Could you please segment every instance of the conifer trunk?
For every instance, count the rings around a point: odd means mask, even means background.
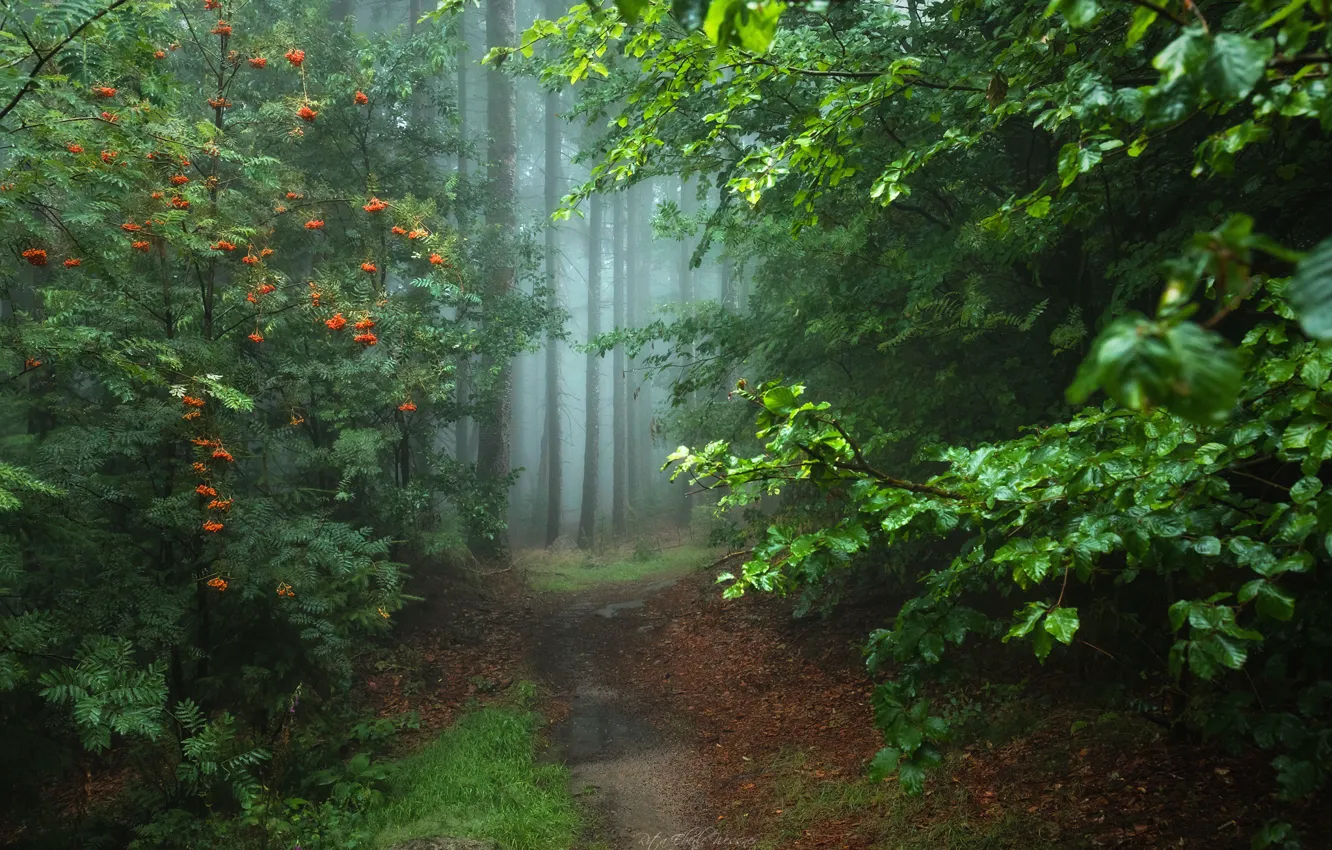
[[[641,417],[640,382],[634,358],[627,358],[625,366],[627,373],[625,381],[626,399],[625,419],[626,441],[626,498],[630,516],[636,516],[642,508],[643,439]],[[643,286],[642,273],[642,195],[641,186],[628,190],[626,226],[626,247],[625,326],[631,329],[639,327],[641,320],[639,313],[643,296],[639,290]]]
[[[516,96],[512,80],[496,67],[487,74],[487,127],[489,138],[487,172],[487,221],[498,237],[501,252],[492,268],[488,282],[488,294],[493,298],[507,295],[514,286],[515,270],[509,258],[516,221],[514,208],[516,156]],[[510,434],[513,399],[513,368],[511,362],[496,363],[492,358],[484,358],[483,368],[488,373],[494,370],[496,374],[494,400],[487,423],[480,430],[478,442],[478,473],[487,480],[496,481],[510,472]],[[487,44],[492,48],[511,45],[516,41],[515,0],[488,0],[486,7]]]
[[[585,389],[586,409],[582,499],[578,532],[578,544],[580,548],[591,548],[595,541],[595,527],[598,508],[599,457],[600,393],[599,355],[590,351],[586,356]],[[589,201],[587,248],[588,260],[587,289],[587,335],[590,340],[600,333],[601,287],[601,247],[602,207],[599,195],[593,194]]]
[[[627,442],[625,350],[622,343],[615,346],[612,353],[612,527],[614,534],[622,538],[627,532]],[[626,229],[627,199],[624,191],[615,195],[613,214],[613,323],[616,330],[626,327],[626,280],[627,274]]]
[[[562,511],[562,477],[561,432],[559,414],[560,393],[558,341],[553,331],[547,335],[545,355],[545,379],[546,391],[543,444],[546,521],[545,543],[549,547],[559,537]],[[545,233],[545,273],[550,292],[547,307],[552,316],[560,309],[560,303],[556,231],[550,220],[560,200],[561,158],[561,134],[559,124],[559,94],[549,91],[545,99],[544,203],[547,217]],[[558,0],[547,0],[546,14],[554,20],[561,10]]]

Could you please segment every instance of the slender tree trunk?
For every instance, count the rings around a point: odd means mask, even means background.
[[[469,63],[465,6],[457,12],[457,34],[459,43],[456,64],[457,90],[456,94],[459,137],[464,146],[459,152],[457,165],[459,192],[466,191],[466,186],[469,166],[465,149],[467,133],[467,99],[468,95],[467,76]],[[474,452],[470,438],[470,417],[464,412],[470,401],[470,355],[465,355],[458,360],[455,376],[456,396],[460,411],[455,422],[455,455],[458,462],[467,463],[473,462]],[[469,224],[465,203],[458,203],[455,207],[455,217],[460,237],[464,238]]]
[[[643,436],[641,429],[640,379],[636,371],[636,361],[630,358],[627,362],[625,423],[626,437],[626,497],[630,514],[637,515],[642,509]],[[632,329],[640,326],[641,318],[639,314],[643,297],[640,290],[643,285],[641,256],[643,247],[642,230],[642,187],[633,187],[627,192],[626,243],[627,247],[625,301],[626,327]]]
[[[516,98],[512,80],[500,70],[492,69],[487,76],[487,127],[489,138],[487,173],[487,221],[496,233],[501,254],[495,258],[488,283],[488,294],[493,298],[508,294],[514,286],[515,270],[511,261],[512,239],[516,223],[514,206],[516,157]],[[478,471],[484,478],[494,481],[507,475],[510,470],[510,433],[513,398],[513,367],[511,362],[496,363],[491,357],[483,365],[487,372],[496,371],[495,399],[488,422],[481,430],[478,442]],[[491,48],[510,45],[516,41],[515,0],[487,0],[487,43]]]
[[[681,304],[682,313],[692,310],[692,303],[694,298],[693,273],[690,265],[691,255],[691,240],[687,235],[679,241],[677,260],[677,276],[678,298]],[[678,507],[678,519],[681,525],[686,527],[690,526],[692,503],[688,495],[689,485],[683,474],[675,481],[680,487]],[[682,180],[679,186],[679,206],[682,214],[691,215],[693,211],[689,188],[686,181]],[[692,365],[693,353],[692,348],[684,354],[688,369]]]
[[[548,547],[559,537],[562,511],[562,469],[560,420],[559,345],[554,331],[548,333],[545,355],[545,379],[546,389],[544,429],[546,488],[545,492],[546,522],[545,542]],[[551,91],[545,98],[544,200],[547,218],[545,229],[545,268],[547,284],[550,288],[548,309],[552,315],[560,309],[557,232],[549,218],[555,211],[560,200],[561,160],[561,135],[559,123],[560,96]],[[547,0],[546,14],[554,19],[561,11],[558,0]]]
[[[585,392],[586,406],[584,466],[583,471],[582,500],[578,533],[578,545],[586,550],[595,543],[595,526],[598,507],[600,416],[600,358],[594,351],[586,354]],[[587,250],[588,258],[587,291],[587,335],[590,340],[600,333],[601,291],[601,248],[602,206],[600,196],[593,194],[589,201]]]
[[[625,352],[623,344],[616,344],[612,353],[612,529],[621,538],[627,534],[627,443]],[[626,305],[627,265],[626,232],[627,198],[623,191],[615,195],[613,214],[613,323],[617,330],[626,327]]]

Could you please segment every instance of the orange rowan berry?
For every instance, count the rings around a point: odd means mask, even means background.
[[[362,271],[371,274],[375,273],[377,271],[377,267],[373,263],[367,262],[362,262],[361,267]]]
[[[21,252],[21,257],[34,266],[42,266],[47,264],[47,253],[44,249],[30,248]]]
[[[187,421],[192,421],[201,418],[202,414],[198,411],[191,411],[182,415],[181,419]]]
[[[264,341],[264,337],[256,331],[248,335],[248,337],[252,342],[257,343],[261,343]]]
[[[267,63],[267,59],[263,57],[254,57],[247,60],[250,66],[256,69],[264,69]]]
[[[206,484],[201,484],[195,487],[197,493],[202,496],[209,497],[214,497],[217,495],[217,491],[212,487]]]
[[[195,462],[191,464],[192,471],[199,475],[203,475],[207,474],[207,466],[202,462]]]
[[[117,92],[117,89],[113,87],[104,86],[92,87],[93,93],[105,98],[110,98],[115,96]]]
[[[144,252],[148,252],[151,246],[149,241],[133,241],[131,244],[132,249]]]
[[[220,531],[224,528],[224,524],[213,520],[210,520],[203,523],[203,529],[210,533],[216,533]],[[220,589],[225,589],[225,581]]]
[[[116,123],[119,118],[118,114],[106,111],[102,111],[99,116],[105,121],[109,123]]]
[[[306,222],[304,226],[307,229],[313,230],[323,228],[325,224],[324,220],[314,219]]]
[[[251,254],[247,254],[246,256],[242,258],[242,263],[249,265],[253,265],[259,262],[259,258]]]
[[[444,265],[444,260],[438,253],[432,253],[429,258],[429,262],[433,265]]]
[[[406,229],[399,226],[394,226],[391,228],[391,232],[396,235],[404,235],[408,232]]]
[[[65,268],[70,268],[77,267],[81,265],[81,258],[68,258],[62,262]]]
[[[166,58],[166,52],[160,49],[155,51],[153,55],[155,59],[160,60]]]
[[[295,67],[300,67],[305,59],[305,51],[297,49],[292,49],[285,54],[285,58]]]
[[[259,286],[258,293],[262,295],[270,293],[276,290],[276,286],[270,283],[266,282]]]
[[[207,585],[215,588],[219,591],[225,591],[228,586],[228,582],[220,577],[216,577],[207,581]],[[220,529],[207,529],[211,531],[221,530]],[[208,524],[205,524],[206,529]]]
[[[372,213],[380,212],[388,206],[387,204],[376,197],[373,197],[367,204],[363,205],[363,209],[367,212]]]
[[[70,153],[79,154],[84,152],[84,148],[80,145],[76,144],[71,144],[67,146],[67,149]]]
[[[233,498],[227,498],[225,499],[213,499],[206,507],[207,509],[212,510],[229,511],[233,503]]]
[[[24,365],[26,369],[32,369],[40,367],[44,361],[34,358],[26,358]]]
[[[232,28],[226,20],[219,20],[212,30],[209,32],[221,36],[230,36],[232,32]]]
[[[326,326],[332,330],[339,331],[346,326],[347,322],[344,316],[340,313],[337,313],[331,318],[325,321]]]
[[[368,330],[374,327],[376,323],[373,319],[366,317],[366,318],[359,320],[353,325],[356,330]]]
[[[150,195],[151,198],[155,200],[159,200],[164,197],[164,193],[160,191],[153,191]]]
[[[318,113],[307,105],[302,105],[296,112],[297,116],[307,123],[311,123],[315,121]]]
[[[363,92],[359,90],[355,92],[354,101],[357,105],[364,105],[368,103],[368,97]]]
[[[176,196],[178,197],[173,197],[169,203],[173,208],[180,209],[186,209],[190,207],[190,201],[184,198]]]
[[[110,163],[118,156],[118,152],[113,150],[105,150],[101,152],[100,157],[104,163]]]
[[[234,460],[233,456],[223,448],[219,447],[212,452],[212,458],[223,460],[227,462],[233,462]]]
[[[405,412],[412,412],[417,410],[417,406],[410,400],[399,405],[398,410]]]
[[[169,182],[174,186],[178,186],[186,184],[190,182],[190,178],[188,176],[181,174],[176,174],[169,178]]]
[[[266,247],[261,250],[260,255],[262,257],[266,257],[271,256],[274,252],[274,250]]]
[[[370,346],[376,345],[378,341],[377,336],[371,332],[364,332],[353,337],[355,342],[362,343],[363,345]]]
[[[138,232],[142,230],[142,226],[134,222],[127,222],[120,225],[121,229],[126,232],[133,233]]]
[[[213,243],[211,247],[213,250],[225,252],[235,250],[235,244],[227,240],[218,240],[217,242]]]

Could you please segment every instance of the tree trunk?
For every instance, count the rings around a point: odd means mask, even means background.
[[[515,270],[511,261],[512,239],[516,223],[514,206],[516,155],[516,105],[515,90],[511,79],[499,69],[491,69],[487,76],[487,127],[489,138],[487,173],[487,222],[496,232],[501,253],[495,260],[488,283],[488,294],[493,298],[507,295],[514,286]],[[480,431],[478,443],[478,473],[493,482],[509,474],[510,468],[510,434],[513,393],[513,368],[511,362],[498,363],[488,357],[482,368],[497,373],[494,402],[487,424]],[[516,41],[515,0],[488,0],[486,7],[487,44],[492,48],[511,45]]]
[[[458,10],[456,21],[457,26],[458,48],[456,67],[457,85],[456,97],[460,139],[465,143],[458,156],[457,170],[460,191],[465,191],[469,166],[465,151],[467,128],[467,102],[468,90],[467,81],[468,61],[465,6]],[[461,463],[473,462],[474,452],[470,438],[470,417],[464,412],[470,401],[470,355],[463,355],[457,364],[455,376],[455,390],[459,411],[455,424],[455,457]],[[455,217],[460,237],[465,238],[468,222],[465,203],[455,204]]]
[[[678,248],[677,265],[677,285],[682,317],[691,310],[694,296],[693,273],[690,263],[691,258],[690,237],[686,235],[681,238]],[[690,525],[692,504],[688,495],[689,486],[685,476],[682,475],[675,480],[680,489],[678,508],[678,522],[686,528]],[[693,206],[687,182],[682,180],[679,187],[679,207],[682,215],[692,215]],[[693,353],[692,348],[683,354],[688,368],[692,367]]]
[[[622,342],[614,347],[612,354],[612,529],[619,538],[627,534],[627,444],[625,351]],[[627,264],[626,233],[627,197],[623,191],[615,195],[613,214],[613,323],[616,330],[626,327],[626,290]]]
[[[584,466],[583,473],[582,500],[578,533],[578,545],[586,550],[595,543],[595,525],[598,508],[599,458],[600,392],[599,356],[593,351],[586,355],[585,393],[586,405]],[[601,243],[602,213],[600,196],[595,194],[589,200],[587,251],[588,257],[587,292],[587,335],[589,340],[600,334],[601,288]]]
[[[553,331],[548,334],[545,355],[545,381],[546,387],[544,436],[546,523],[545,542],[548,547],[559,537],[562,511],[562,478],[561,433],[559,413],[560,394],[558,341]],[[547,284],[550,288],[548,309],[552,315],[560,309],[557,246],[557,232],[550,219],[560,201],[561,157],[561,138],[559,113],[560,95],[551,91],[545,98],[544,202],[547,218],[545,229],[545,269]],[[562,11],[558,0],[547,0],[546,14],[553,19]]]
[[[626,436],[626,498],[630,514],[637,515],[642,509],[642,477],[644,459],[641,417],[640,381],[633,358],[627,361],[625,424]],[[639,313],[644,296],[639,291],[643,285],[641,256],[643,247],[642,232],[642,186],[630,189],[627,194],[626,241],[627,252],[626,265],[625,309],[626,317],[625,326],[631,329],[639,327],[641,320]]]

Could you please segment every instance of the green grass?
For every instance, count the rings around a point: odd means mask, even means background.
[[[538,551],[525,554],[516,559],[519,567],[525,572],[534,590],[544,592],[565,592],[582,590],[596,586],[637,581],[644,578],[677,575],[703,568],[715,559],[715,549],[700,545],[687,544],[658,550],[645,548],[637,550],[622,548],[603,553]]]
[[[807,771],[805,755],[796,749],[775,760],[768,771],[776,776],[777,806],[782,810],[771,829],[755,846],[761,850],[780,850],[810,830],[811,835],[833,823],[855,823],[855,831],[870,838],[877,850],[1044,850],[1061,846],[1056,837],[1047,834],[1040,824],[1033,824],[1011,814],[991,821],[972,819],[965,804],[966,791],[939,780],[926,798],[907,797],[895,782],[873,783],[866,778],[846,779],[817,779]]]
[[[369,814],[375,848],[411,839],[444,836],[494,840],[505,850],[562,850],[573,845],[580,823],[580,813],[568,789],[568,772],[562,765],[538,763],[536,756],[539,716],[524,706],[486,707],[468,713],[426,748],[400,761],[384,804]]]

